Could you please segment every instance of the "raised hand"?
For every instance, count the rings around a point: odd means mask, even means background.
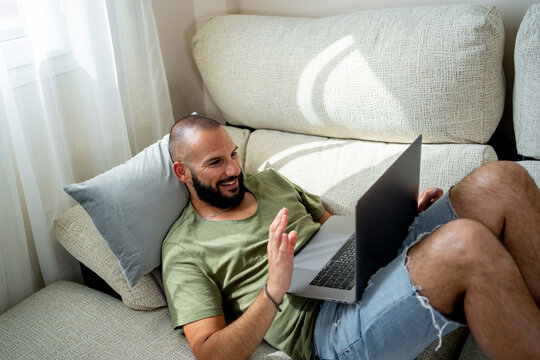
[[[290,286],[294,262],[294,247],[297,241],[297,232],[292,230],[289,234],[285,233],[288,222],[288,210],[284,207],[278,213],[275,219],[269,227],[269,239],[267,247],[268,257],[268,276],[267,287],[268,291],[274,300],[279,303]]]

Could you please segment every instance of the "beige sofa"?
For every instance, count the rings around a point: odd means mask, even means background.
[[[453,5],[377,10],[320,19],[306,19],[234,15],[214,18],[197,33],[193,40],[193,53],[206,88],[227,122],[227,129],[239,147],[246,172],[255,172],[272,166],[306,190],[320,195],[329,211],[336,214],[351,214],[355,201],[417,135],[423,134],[420,190],[434,185],[446,189],[479,165],[498,159],[495,151],[486,144],[500,120],[505,99],[502,63],[504,29],[497,9],[473,5]],[[62,281],[49,285],[0,316],[0,358],[121,358],[192,359],[193,355],[181,331],[172,329],[165,300],[159,286],[159,270],[144,275],[133,288],[129,286],[117,259],[83,207],[77,205],[56,219],[55,228],[59,242],[75,257],[108,283],[121,299],[113,297],[80,284]],[[442,348],[435,352],[436,342],[418,358],[423,359],[485,359],[466,328],[445,335]],[[287,359],[286,355],[263,342],[253,355],[252,359]],[[522,116],[520,124],[539,130],[540,114],[536,100],[530,115]],[[524,28],[538,26],[539,8],[534,7]],[[534,159],[523,163],[540,182],[540,168]],[[531,84],[526,84],[513,96],[518,103]],[[529,49],[523,56],[539,58],[539,53]],[[529,147],[538,150],[538,138],[535,134]],[[531,34],[524,30],[523,43],[530,44]],[[166,147],[167,136],[156,145]],[[539,151],[524,156],[540,158]],[[538,47],[538,29],[532,31]],[[533,67],[538,87],[538,67]],[[521,81],[529,82],[532,76],[524,76]],[[519,77],[516,60],[516,82]]]

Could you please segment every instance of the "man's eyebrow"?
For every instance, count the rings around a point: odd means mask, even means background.
[[[217,160],[219,160],[223,157],[221,156],[215,156],[217,157],[213,157],[208,159],[203,162],[204,165],[209,164]]]
[[[221,160],[222,158],[222,156],[217,156],[208,159],[203,162],[204,165],[206,165],[211,163],[217,160]],[[232,152],[231,153],[231,154],[238,151],[238,146],[236,146]]]

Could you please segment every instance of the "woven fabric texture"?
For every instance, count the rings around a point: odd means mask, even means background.
[[[179,359],[188,360],[194,357],[184,336],[178,331],[173,330],[168,311],[164,308],[151,311],[142,312],[131,309],[118,300],[82,285],[70,282],[60,281],[46,287],[4,313],[0,317],[0,359],[166,359]],[[422,360],[431,360],[446,359],[462,341],[463,331],[459,329],[443,337],[443,347],[435,353],[435,342],[418,358]],[[290,359],[287,355],[262,342],[249,359],[256,360]]]
[[[87,213],[79,204],[55,218],[54,228],[58,242],[74,257],[90,269],[106,282],[114,290],[121,296],[123,302],[131,308],[139,310],[149,310],[166,306],[166,301],[161,291],[151,275],[144,275],[134,287],[130,287],[122,271],[118,260],[112,252]]]
[[[524,167],[535,181],[538,187],[540,187],[540,161],[531,160],[527,161],[520,161],[517,163]]]
[[[166,308],[143,312],[134,310],[124,305],[121,301],[77,283],[65,282],[58,282],[48,286],[0,316],[0,358],[5,359],[159,359],[173,358],[194,359],[185,339],[180,339],[179,333],[174,331]]]
[[[525,15],[520,25],[516,39],[514,56],[515,68],[514,92],[513,97],[513,115],[517,149],[519,154],[535,158],[540,160],[540,2],[530,6]]]
[[[502,20],[496,9],[473,4],[381,9],[317,19],[242,15],[219,16],[211,19],[192,39],[194,57],[206,87],[229,124],[340,138],[350,138],[390,142],[411,142],[421,132],[425,143],[486,143],[496,128],[503,111],[505,90],[502,63],[504,36]]]
[[[15,306],[0,316],[0,359],[182,359],[186,360],[195,359],[185,337],[178,331],[173,330],[168,311],[164,308],[148,311],[136,311],[126,306],[120,301],[107,295],[76,283],[60,281],[46,287]],[[290,359],[285,354],[274,349],[265,343],[261,343],[250,359],[256,360],[269,359]]]
[[[440,348],[436,350],[439,344],[439,340],[436,340],[421,354],[415,360],[440,360],[457,359],[460,355],[462,347],[470,333],[468,328],[463,327],[446,334],[442,339],[442,344]]]
[[[295,134],[272,130],[257,130],[251,134],[247,149],[246,172],[257,172],[270,167],[275,168],[292,181],[314,194],[320,195],[329,211],[335,214],[353,214],[356,200],[362,195],[405,149],[407,144],[390,144],[353,140],[333,139],[314,136]],[[494,150],[488,145],[464,144],[430,144],[422,146],[422,157],[420,183],[420,191],[429,187],[438,186],[444,190],[448,189],[478,166],[487,162],[497,160]]]
[[[480,348],[470,333],[463,346],[462,351],[459,357],[459,360],[489,360],[489,358]]]
[[[242,163],[244,166],[246,156],[247,144],[251,133],[249,130],[236,127],[232,126],[225,126],[226,129],[231,137],[233,141],[238,147],[238,153],[240,157]]]

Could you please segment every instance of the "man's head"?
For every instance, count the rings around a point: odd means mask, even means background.
[[[192,114],[181,119],[172,127],[169,142],[169,148],[176,176],[187,185],[194,206],[199,200],[214,207],[222,209],[235,207],[242,202],[245,192],[241,165],[236,146],[226,130],[220,123],[214,120],[200,115]]]

